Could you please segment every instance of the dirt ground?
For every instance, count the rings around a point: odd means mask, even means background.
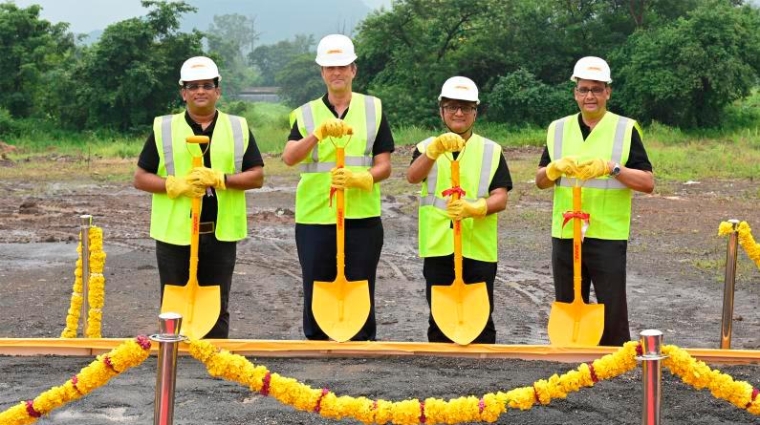
[[[0,273],[0,337],[57,337],[63,329],[71,292],[80,214],[92,214],[105,234],[107,301],[103,313],[103,336],[117,338],[157,332],[158,286],[154,244],[148,235],[150,196],[134,189],[128,176],[134,161],[81,163],[81,159],[51,156],[36,167],[49,170],[49,176],[28,176],[23,165],[4,159],[0,169]],[[632,336],[647,328],[663,330],[666,343],[688,348],[719,348],[726,238],[716,236],[719,223],[730,218],[742,219],[760,230],[760,190],[752,180],[659,182],[653,195],[635,195],[628,265],[628,294]],[[231,338],[302,340],[301,317],[302,291],[294,237],[294,189],[298,174],[281,166],[277,157],[267,157],[265,188],[248,192],[249,238],[240,243],[231,299]],[[512,389],[577,367],[572,364],[494,359],[416,358],[250,359],[278,373],[343,394],[397,400],[432,397],[447,398]],[[538,191],[531,179],[541,151],[526,147],[505,151],[515,182],[507,210],[500,215],[500,246],[494,317],[498,344],[547,344],[546,325],[553,297],[550,263],[551,191]],[[421,261],[417,256],[416,188],[405,182],[404,173],[410,158],[409,148],[398,148],[392,178],[382,184],[385,243],[379,268],[376,296],[379,340],[387,341],[425,341],[427,312]],[[253,394],[237,384],[210,378],[201,364],[190,358],[181,358],[177,387],[175,424],[317,424],[325,420]],[[634,372],[543,407],[503,415],[498,423],[548,424],[641,423],[641,373]],[[75,424],[152,423],[155,357],[82,400],[58,410],[37,423]],[[62,383],[92,360],[85,358],[37,357],[0,357],[0,411]],[[664,371],[663,424],[760,423],[758,418],[685,385]],[[760,272],[740,249],[736,281],[732,349],[760,349]],[[752,366],[724,366],[719,368],[760,388],[760,369]]]

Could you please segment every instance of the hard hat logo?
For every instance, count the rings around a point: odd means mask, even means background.
[[[319,43],[317,49],[316,63],[322,66],[344,66],[349,65],[355,61],[357,57],[354,50],[353,42],[347,36],[340,34],[332,34],[324,37]]]
[[[579,79],[593,80],[608,83],[612,83],[610,68],[606,61],[598,57],[588,56],[578,60],[574,68],[573,73],[570,79],[575,82]]]
[[[475,83],[469,78],[461,76],[450,77],[443,85],[440,94],[438,97],[439,102],[443,98],[473,102],[479,105],[478,89]]]
[[[181,67],[180,74],[179,85],[184,85],[185,82],[213,79],[221,79],[217,65],[210,58],[203,56],[198,56],[187,59]]]

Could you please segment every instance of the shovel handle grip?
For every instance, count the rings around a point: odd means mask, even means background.
[[[205,144],[209,143],[210,139],[208,136],[195,135],[186,137],[186,143],[193,144]]]

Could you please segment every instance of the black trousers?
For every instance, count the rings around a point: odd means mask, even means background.
[[[489,299],[489,317],[484,330],[472,343],[495,344],[496,338],[496,330],[492,315],[494,308],[494,283],[497,270],[497,263],[484,262],[463,257],[463,279],[465,283],[485,282]],[[442,257],[430,257],[424,258],[423,267],[423,275],[426,281],[426,298],[429,308],[431,304],[431,288],[434,284],[447,286],[452,284],[455,278],[454,263],[454,254]],[[429,313],[428,342],[453,342],[440,329],[435,322],[431,313]]]
[[[303,313],[303,328],[305,337],[310,340],[329,340],[328,336],[321,329],[314,318],[311,307],[313,295],[313,281],[333,281],[337,275],[337,258],[336,225],[314,225],[297,223],[295,231],[297,250],[302,271],[304,296]],[[371,309],[366,323],[352,340],[359,341],[376,341],[375,299],[374,301],[376,273],[383,244],[383,227],[379,217],[345,221],[345,275],[348,281],[367,280],[369,285]]]
[[[204,338],[228,338],[229,332],[229,297],[232,277],[236,260],[236,242],[226,242],[217,240],[213,233],[199,235],[199,246],[197,279],[200,286],[208,286],[219,285],[221,289],[221,306],[220,315],[214,326]],[[156,253],[161,285],[161,293],[163,297],[163,289],[166,284],[185,285],[189,278],[190,246],[180,246],[156,241]]]
[[[581,261],[582,280],[581,289],[583,300],[588,304],[591,283],[593,283],[597,301],[605,306],[604,331],[599,345],[608,346],[620,346],[631,340],[629,326],[626,292],[626,275],[627,241],[585,238],[582,244]],[[572,302],[574,297],[573,288],[573,239],[552,239],[552,262],[556,300],[562,302]]]

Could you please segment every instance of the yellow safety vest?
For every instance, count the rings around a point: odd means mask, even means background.
[[[331,169],[336,166],[336,149],[329,137],[316,144],[310,155],[300,162],[301,177],[297,186],[295,222],[305,224],[334,224],[336,220],[335,202],[330,206]],[[373,148],[380,124],[382,113],[381,101],[377,98],[353,92],[349,109],[343,120],[353,128],[353,135],[333,140],[337,144],[345,144],[345,167],[355,171],[368,171],[373,163]],[[351,219],[379,217],[381,213],[380,185],[376,183],[370,192],[357,188],[346,188],[345,193],[345,218]],[[333,113],[320,98],[307,103],[296,109],[290,115],[291,126],[296,122],[303,138],[312,133],[323,121],[335,118]]]
[[[547,134],[547,146],[551,159],[557,159],[568,156],[577,156],[579,161],[594,158],[600,158],[622,164],[627,162],[630,151],[631,134],[635,126],[642,135],[640,127],[635,120],[606,112],[602,119],[594,128],[584,142],[577,114],[557,120],[550,124]],[[608,240],[627,240],[629,236],[631,210],[632,190],[609,175],[587,181],[583,184],[582,195],[582,210],[590,215],[588,227],[585,234],[586,237]],[[563,213],[572,210],[572,189],[576,179],[562,177],[555,182],[552,228],[552,237],[568,239],[573,237],[573,227],[570,223],[563,227]]]
[[[169,175],[180,176],[188,175],[192,167],[192,156],[201,156],[202,152],[198,144],[186,144],[186,137],[194,135],[192,128],[187,124],[184,113],[158,117],[154,119],[153,130],[160,160],[157,175],[164,177]],[[219,112],[212,136],[211,160],[212,168],[230,174],[242,172],[242,161],[249,142],[249,130],[245,118]],[[152,199],[152,206],[150,236],[160,241],[176,245],[189,245],[191,229],[191,199],[183,196],[171,200],[165,193],[155,193]],[[216,191],[218,207],[215,235],[220,241],[236,241],[244,239],[247,234],[247,223],[245,191],[232,189]]]
[[[454,252],[452,223],[446,212],[447,202],[442,192],[451,187],[451,161],[447,155],[441,155],[436,161],[425,180],[421,184],[419,215],[419,252],[421,257],[433,257],[450,255]],[[460,163],[460,186],[465,192],[463,199],[473,202],[479,198],[488,198],[490,194],[489,187],[499,165],[502,149],[499,144],[473,133],[458,159]],[[462,249],[464,257],[485,262],[497,262],[498,246],[498,222],[497,214],[490,214],[481,218],[467,218],[461,221],[462,237]],[[432,142],[432,137],[417,144],[417,149],[424,153],[428,144]]]

